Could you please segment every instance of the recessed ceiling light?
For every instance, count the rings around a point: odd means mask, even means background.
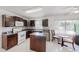
[[[33,9],[24,11],[27,13],[31,13],[38,12],[42,10],[42,8],[37,8]]]
[[[74,13],[79,13],[79,9],[78,11],[74,11]]]
[[[71,9],[77,10],[79,8],[74,7]]]

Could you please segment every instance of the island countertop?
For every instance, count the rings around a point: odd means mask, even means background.
[[[29,35],[40,36],[44,37],[47,36],[43,33],[35,32]]]

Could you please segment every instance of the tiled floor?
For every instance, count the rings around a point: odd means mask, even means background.
[[[67,47],[60,47],[62,46],[56,43],[58,42],[55,41],[51,42],[47,41],[46,44],[46,51],[49,52],[74,52],[74,51],[71,45],[70,44],[66,44],[69,46]],[[27,39],[27,40],[21,43],[21,44],[14,47],[8,50],[0,49],[0,52],[36,52],[31,50],[30,49],[30,44],[29,46],[30,42],[30,39]],[[79,46],[75,45],[76,49],[75,51],[77,51],[75,52],[79,51]]]

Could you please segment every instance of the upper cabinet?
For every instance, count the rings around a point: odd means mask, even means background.
[[[25,26],[25,21],[27,21],[19,17],[15,16],[13,16],[14,22],[16,27],[17,26]]]
[[[48,19],[43,19],[42,24],[43,27],[48,27]]]
[[[27,20],[27,26],[30,27],[34,27],[35,25],[35,20]]]
[[[2,15],[2,26],[5,27],[11,27],[15,25],[14,22],[13,17],[12,16],[8,16]]]
[[[24,26],[27,26],[27,20],[24,20]]]
[[[20,26],[27,26],[27,20],[25,20],[22,18],[15,16],[10,16],[2,15],[2,25],[3,27],[7,27]]]
[[[33,27],[35,26],[35,20],[30,20],[30,26]]]

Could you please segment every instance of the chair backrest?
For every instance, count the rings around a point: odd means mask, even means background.
[[[51,30],[52,36],[56,35],[55,34],[55,30]]]
[[[77,35],[73,35],[72,39],[73,41],[74,42],[75,42],[76,36]]]

